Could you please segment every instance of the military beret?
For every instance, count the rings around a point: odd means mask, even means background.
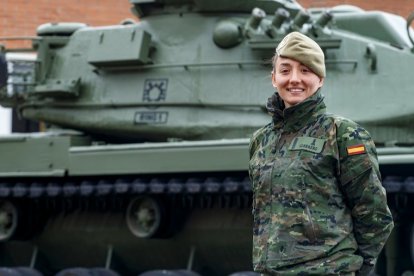
[[[279,56],[293,59],[303,64],[311,69],[314,73],[320,77],[325,77],[326,75],[324,56],[323,52],[319,45],[313,40],[307,36],[302,34],[298,32],[292,32],[285,36],[279,44],[276,49],[276,54]]]

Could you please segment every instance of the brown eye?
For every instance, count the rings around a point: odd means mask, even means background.
[[[278,71],[282,74],[285,74],[289,73],[289,70],[285,68],[283,68]]]
[[[310,72],[310,69],[306,68],[308,67],[303,67],[302,70],[303,73],[307,73]]]

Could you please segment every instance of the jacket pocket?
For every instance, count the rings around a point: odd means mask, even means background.
[[[321,253],[319,245],[321,245],[317,240],[317,226],[314,222],[311,210],[306,201],[306,188],[305,175],[300,173],[293,172],[289,172],[280,178],[280,184],[273,188],[273,192],[275,195],[275,202],[272,202],[272,216],[273,216],[271,233],[268,242],[268,261],[281,261],[286,265],[297,262],[297,260],[307,260],[312,258]]]

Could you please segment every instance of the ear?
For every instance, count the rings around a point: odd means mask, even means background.
[[[320,76],[320,81],[318,86],[319,88],[323,86],[324,82],[325,77],[324,79],[323,77],[321,78]]]
[[[274,88],[278,87],[276,85],[276,77],[273,70],[272,71],[271,76],[272,80],[272,84]]]

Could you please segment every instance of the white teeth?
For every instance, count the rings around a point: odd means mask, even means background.
[[[290,88],[292,89],[288,89],[288,91],[293,92],[302,92],[305,90],[296,88]]]

